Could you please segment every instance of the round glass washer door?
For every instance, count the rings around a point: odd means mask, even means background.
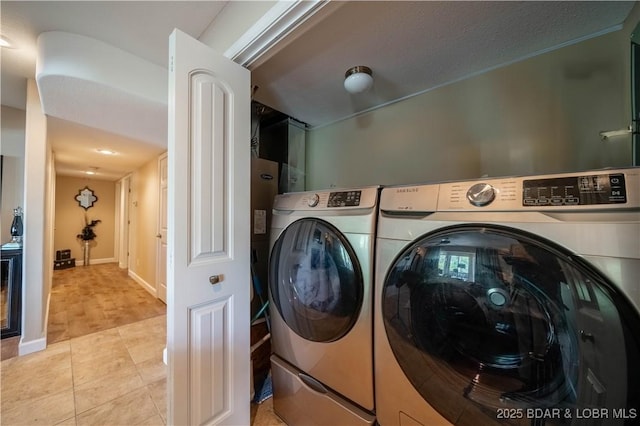
[[[622,294],[592,267],[551,242],[511,228],[490,225],[476,226],[462,225],[443,229],[426,235],[407,247],[393,262],[384,281],[382,296],[382,314],[387,338],[396,359],[408,379],[423,398],[453,424],[535,424],[580,424],[576,416],[602,415],[604,408],[608,416],[640,416],[638,384],[640,380],[639,320],[637,313]]]
[[[304,339],[317,342],[333,342],[345,336],[354,325],[359,315],[363,299],[364,287],[360,265],[353,249],[343,234],[328,222],[313,218],[304,218],[292,223],[284,230],[275,243],[270,257],[269,278],[269,288],[273,303],[289,328]]]

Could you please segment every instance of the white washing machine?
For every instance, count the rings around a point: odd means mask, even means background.
[[[374,346],[376,403],[376,417],[381,426],[406,425],[614,425],[639,424],[640,412],[640,168],[625,169],[384,188],[381,195],[376,254]]]
[[[373,386],[373,321],[372,317],[373,295],[373,260],[379,193],[379,187],[291,193],[276,196],[273,211],[269,273],[269,292],[272,327],[272,368],[274,395],[274,410],[288,425],[373,424],[374,397]]]

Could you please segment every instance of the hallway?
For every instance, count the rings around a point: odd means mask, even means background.
[[[51,344],[43,351],[2,361],[1,382],[2,393],[0,422],[9,425],[136,425],[141,424],[161,426],[165,424],[166,412],[166,367],[162,361],[162,353],[165,343],[165,316],[161,315],[146,320]]]
[[[109,426],[132,425],[151,425],[164,426],[166,422],[166,367],[161,358],[166,340],[166,306],[151,295],[114,263],[72,268],[54,272],[48,328],[48,346],[46,350],[17,358],[17,338],[4,339],[2,343],[0,424],[13,425],[92,425]],[[251,424],[255,426],[285,425],[272,411],[272,397],[262,404],[251,404]]]
[[[54,271],[48,327],[48,346],[46,350],[21,357],[7,355],[4,347],[1,368],[1,423],[15,425],[49,424],[82,425],[127,425],[131,424],[164,425],[166,421],[166,367],[162,361],[162,353],[166,340],[166,306],[147,292],[137,283],[127,276],[127,272],[113,263]]]
[[[64,270],[54,271],[47,335],[47,340],[49,344],[132,323],[166,314],[166,305],[151,295],[139,284],[127,275],[127,270],[119,268],[117,262],[83,267],[77,267]]]

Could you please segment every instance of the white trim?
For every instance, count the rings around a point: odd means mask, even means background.
[[[119,241],[121,221],[120,217],[121,213],[121,207],[120,209],[121,201],[121,195],[122,180],[115,181],[115,187],[114,200],[115,198],[114,215],[115,221],[113,241],[114,241],[114,253],[115,257],[118,262],[121,256],[120,251],[120,246]]]
[[[129,218],[129,195],[131,179],[131,174],[130,174],[119,180],[120,184],[120,192],[118,195],[120,201],[119,208],[119,232],[116,241],[118,247],[117,251],[118,255],[117,258],[120,269],[125,269],[129,267]]]
[[[44,326],[45,346],[45,348],[47,344],[46,341],[46,336],[48,336],[48,324],[50,309],[51,299],[51,295],[52,291],[50,290],[48,293],[46,307],[45,306]]]
[[[25,342],[21,338],[19,345],[18,351],[18,355],[21,356],[29,354],[40,351],[45,350],[47,346],[47,341],[46,337],[41,337],[41,338]]]
[[[104,264],[111,263],[117,263],[117,259],[115,258],[104,258],[100,259],[90,259],[90,265]],[[76,262],[76,266],[84,266],[84,259],[80,260],[81,259],[77,259]]]
[[[156,270],[155,285],[154,285],[156,297],[165,303],[167,303],[165,290],[164,299],[158,295],[163,293],[159,291],[160,287],[160,278],[162,274],[162,267],[166,270],[167,266],[166,261],[162,266],[161,262],[162,244],[162,238],[160,236],[162,232],[162,218],[163,214],[162,209],[162,163],[166,158],[166,166],[168,169],[168,151],[159,156],[157,159],[157,184],[158,194],[156,230]],[[168,189],[168,182],[165,181],[165,185]],[[164,215],[166,216],[168,212],[164,211]],[[168,174],[166,180],[168,181]],[[166,240],[166,234],[165,236],[165,242]],[[165,278],[167,275],[165,272]]]
[[[263,56],[280,41],[330,2],[326,0],[298,0],[293,2],[289,0],[280,0],[246,32],[224,52],[224,56],[243,66],[247,67]]]
[[[157,295],[155,287],[150,284],[131,270],[128,271],[128,276],[138,283],[147,291],[152,295],[157,298]]]

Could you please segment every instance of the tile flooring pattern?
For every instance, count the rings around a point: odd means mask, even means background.
[[[162,361],[162,353],[166,339],[166,315],[153,318],[52,344],[43,351],[2,361],[1,368],[1,402],[0,423],[4,425],[32,425],[36,424],[65,425],[164,425],[166,418],[166,367]]]
[[[166,307],[132,280],[115,263],[55,271],[52,291],[48,335],[48,347],[43,351],[19,357],[16,350],[5,351],[9,338],[2,341],[2,361],[0,365],[0,425],[98,425],[105,426],[138,425],[164,425],[166,421],[166,367],[162,361],[162,353],[166,339]],[[285,425],[273,411],[271,397],[261,404],[251,404],[251,426],[278,426]],[[17,339],[12,339],[12,346],[17,346]]]

